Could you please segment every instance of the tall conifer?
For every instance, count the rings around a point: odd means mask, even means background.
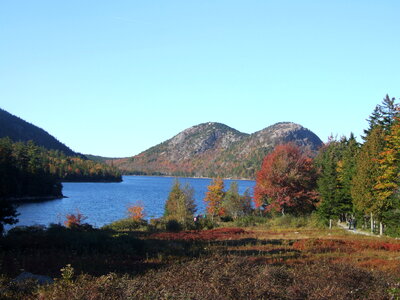
[[[352,185],[351,192],[354,204],[357,210],[368,214],[371,213],[375,213],[374,208],[373,210],[375,200],[376,200],[374,187],[375,187],[377,178],[381,175],[382,172],[379,166],[378,158],[384,147],[384,131],[382,127],[376,126],[372,130],[367,138],[365,143],[363,144],[357,157],[356,167],[356,171],[352,181]]]
[[[399,185],[400,161],[400,119],[397,117],[395,123],[393,124],[389,133],[385,138],[386,144],[384,150],[379,155],[379,159],[378,161],[380,165],[381,175],[377,178],[377,182],[374,187],[375,189],[376,201],[374,202],[373,209],[381,215],[386,211],[395,208],[395,203],[397,202]]]

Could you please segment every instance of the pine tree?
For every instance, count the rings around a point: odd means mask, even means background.
[[[378,158],[384,147],[384,129],[380,126],[376,126],[370,133],[365,142],[362,146],[356,160],[356,170],[352,182],[351,193],[353,200],[353,204],[358,211],[368,214],[371,213],[375,213],[374,208],[374,203],[376,199],[374,186],[375,187],[377,178],[381,175],[382,172],[379,166]]]
[[[394,123],[391,128],[389,133],[385,138],[386,144],[383,151],[379,155],[378,163],[381,174],[377,179],[376,185],[374,186],[375,190],[376,200],[373,205],[373,209],[380,217],[384,212],[395,208],[395,204],[399,201],[396,198],[399,189],[400,161],[400,119],[396,118]]]
[[[382,117],[379,123],[379,125],[383,126],[384,130],[386,131],[390,130],[391,125],[394,123],[396,115],[398,115],[398,110],[399,106],[395,103],[396,99],[394,97],[390,98],[389,95],[385,95],[387,96],[383,99],[382,104],[380,107],[380,112]]]
[[[393,122],[396,115],[398,115],[398,111],[399,105],[395,103],[396,99],[394,97],[390,99],[389,95],[386,95],[381,104],[377,105],[371,115],[367,120],[369,124],[369,128],[366,130],[364,130],[364,134],[363,138],[364,142],[370,134],[373,129],[377,126],[381,126],[384,131],[388,131]]]
[[[353,213],[353,199],[351,193],[352,180],[355,175],[356,171],[356,158],[359,151],[359,145],[355,138],[353,134],[351,134],[349,139],[342,139],[341,144],[342,144],[341,151],[342,151],[341,160],[337,163],[338,165],[337,170],[338,174],[339,190],[338,196],[339,198],[337,210],[341,216],[343,221],[345,215]]]
[[[338,173],[338,163],[341,159],[342,152],[340,151],[341,143],[335,140],[329,140],[331,141],[322,148],[321,148],[315,160],[315,164],[319,169],[319,174],[317,182],[317,188],[320,200],[317,211],[320,216],[326,219],[332,219],[338,217],[340,213],[338,209],[340,200]]]

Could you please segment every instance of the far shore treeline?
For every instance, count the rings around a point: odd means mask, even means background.
[[[113,167],[79,157],[66,156],[63,152],[56,150],[50,150],[37,146],[33,141],[23,142],[13,142],[8,138],[0,138],[0,199],[18,199],[47,198],[53,198],[62,197],[62,181],[67,181],[78,182],[82,181],[99,182],[118,182],[122,180],[120,172]]]

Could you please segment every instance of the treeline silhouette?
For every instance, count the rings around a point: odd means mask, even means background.
[[[97,182],[114,181],[116,182],[121,181],[121,175],[118,170],[110,166],[85,159],[81,157],[74,157],[66,156],[63,152],[56,150],[50,150],[37,146],[33,141],[23,142],[12,142],[10,138],[0,138],[0,198],[48,197],[62,197],[62,188],[61,181],[93,181]]]
[[[69,156],[75,156],[79,155],[64,144],[59,141],[54,137],[44,130],[16,116],[15,116],[0,108],[0,138],[8,137],[15,142],[19,141],[23,142],[34,141],[37,145],[50,149],[58,150],[63,152]]]

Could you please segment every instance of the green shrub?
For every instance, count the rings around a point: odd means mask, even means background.
[[[167,220],[166,226],[166,230],[169,231],[174,232],[178,232],[182,230],[183,228],[182,224],[177,221],[178,220],[172,219],[168,221]]]
[[[288,214],[282,216],[278,216],[274,217],[269,220],[268,224],[270,227],[289,228],[301,228],[305,227],[312,228],[319,228],[324,227],[323,222],[319,219],[317,215],[313,213],[313,214],[302,216],[295,216]]]
[[[394,237],[400,237],[400,230],[399,226],[400,222],[400,209],[396,209],[394,210],[390,210],[384,213],[383,216],[383,222],[385,226],[385,234]]]
[[[154,231],[175,231],[173,232],[184,230],[194,230],[198,229],[196,224],[192,219],[188,219],[184,222],[180,222],[175,219],[172,219],[168,220],[161,218],[157,218],[159,219],[151,219],[150,222],[150,226],[149,228]],[[179,226],[175,224],[176,223],[180,224],[179,225]]]
[[[199,218],[197,222],[195,224],[196,229],[199,230],[207,230],[212,229],[216,227],[217,227],[217,223],[215,222],[210,218],[206,217],[207,218]]]
[[[131,218],[127,218],[125,219],[119,220],[107,225],[103,226],[103,229],[105,229],[117,231],[136,231],[140,229],[147,229],[148,225],[147,221],[143,220],[136,220]]]
[[[230,216],[222,216],[221,218],[221,222],[232,222],[233,220],[234,219]]]
[[[267,224],[269,220],[267,217],[260,216],[256,216],[248,215],[249,216],[245,216],[237,218],[234,222],[235,226],[242,227],[248,227],[260,225],[265,224]]]
[[[156,231],[165,230],[166,226],[166,223],[164,219],[160,218],[153,218],[155,219],[150,219],[150,226],[149,228]]]
[[[46,229],[47,228],[43,225],[34,225],[32,226],[17,226],[9,230],[7,234],[14,234],[14,235],[30,233],[34,234],[39,233],[43,233]]]

